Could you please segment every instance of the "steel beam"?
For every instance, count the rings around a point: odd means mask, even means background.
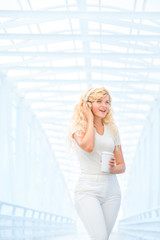
[[[100,23],[100,24],[104,23],[105,24],[107,23],[108,25],[122,27],[127,29],[132,27],[133,28],[138,30],[139,31],[148,31],[154,33],[159,33],[159,26],[157,22],[157,27],[154,22],[153,25],[149,24],[148,25],[141,22],[142,23],[137,22],[133,22],[130,18],[130,21],[122,20],[118,19],[114,18],[116,19],[98,19],[93,20]],[[26,18],[20,18],[18,22],[16,18],[12,21],[6,21],[0,25],[0,29],[3,29],[12,28],[14,24],[14,27],[23,27],[30,24],[38,24],[50,22],[50,19],[38,18],[24,19]],[[66,17],[62,18],[64,17],[62,15],[61,19],[66,19]],[[105,30],[102,31],[105,32]],[[54,19],[53,22],[55,21]]]
[[[120,86],[116,84],[117,85],[113,85],[113,87],[120,88],[118,87],[123,87],[123,93],[125,92],[129,93],[140,94],[153,94],[153,95],[159,92],[158,88],[157,90],[147,89],[141,87],[141,88],[138,86],[135,87],[126,85],[126,87],[124,83],[124,85],[120,85]],[[45,89],[45,87],[40,88],[36,87],[38,88],[24,88],[20,90],[25,94],[34,93],[53,93],[54,95],[58,95],[62,92],[65,97],[69,92],[70,94],[70,91],[59,90],[53,89],[51,87],[47,89]],[[111,90],[112,94],[116,93],[117,91],[115,90]],[[77,91],[71,91],[72,94],[77,94]],[[67,101],[66,98],[65,101]]]
[[[52,42],[63,41],[68,41],[81,40],[85,42],[95,41],[97,42],[104,43],[112,41],[123,41],[127,43],[127,41],[151,41],[156,40],[154,41],[159,41],[160,39],[160,35],[156,34],[152,35],[139,35],[133,34],[135,35],[127,34],[120,34],[104,35],[82,34],[37,34],[31,34],[25,33],[27,34],[21,33],[8,33],[6,34],[0,33],[0,39],[15,40],[15,39],[18,40],[22,39],[23,40],[31,40],[29,41],[38,40],[52,40]]]
[[[91,79],[93,85],[96,84],[96,85],[99,84],[110,84],[111,86],[120,83],[124,85],[125,84],[129,85],[132,84],[149,84],[153,85],[160,84],[160,79],[158,78],[154,78],[143,76],[127,76],[128,80],[122,80],[125,77],[121,77],[121,80],[115,79],[117,78],[111,79],[104,77],[103,78],[105,79]],[[38,83],[53,84],[56,82],[56,85],[65,85],[65,84],[69,85],[69,84],[73,85],[78,84],[78,86],[81,86],[81,84],[85,84],[87,81],[87,79],[76,79],[72,80],[49,78],[51,79],[45,78],[37,78],[31,75],[32,76],[24,77],[25,76],[18,77],[20,76],[14,77],[10,77],[6,78],[10,81],[19,82],[28,82],[28,83],[32,82],[38,84]],[[117,77],[118,79],[119,77],[119,76]],[[38,86],[37,84],[36,86]]]
[[[62,11],[54,11],[34,10],[30,11],[26,10],[27,11],[11,10],[1,10],[0,13],[0,17],[15,18],[19,18],[32,19],[30,18],[36,19],[34,18],[39,19],[43,18],[46,19],[55,20],[63,18],[78,18],[88,20],[95,19],[93,20],[114,19],[141,19],[156,20],[160,19],[160,15],[159,12],[136,12],[130,11],[119,12],[115,11],[111,12],[110,11],[106,12],[99,12],[91,11],[93,12],[83,11],[66,11],[68,12]]]
[[[120,53],[116,52],[110,53],[95,53],[89,52],[91,53],[79,52],[57,52],[58,51],[52,52],[37,52],[25,51],[27,52],[21,51],[0,51],[0,56],[25,56],[38,57],[36,58],[43,57],[50,57],[53,59],[70,58],[83,57],[87,58],[104,59],[104,60],[108,58],[109,59],[120,59],[131,58],[142,59],[149,58],[147,59],[153,58],[155,59],[160,58],[160,52],[156,53]]]
[[[149,63],[149,66],[145,68],[143,67],[136,67],[138,68],[132,67],[94,67],[95,66],[86,69],[86,67],[77,66],[69,67],[63,67],[45,66],[3,66],[3,70],[10,70],[15,71],[19,70],[38,71],[42,72],[45,71],[52,71],[52,73],[57,73],[57,72],[61,73],[76,72],[83,71],[81,72],[88,70],[92,72],[110,73],[125,72],[146,72],[144,73],[151,72],[160,72],[160,68],[158,66],[154,67],[156,66],[151,67]],[[1,66],[2,68],[2,65]]]

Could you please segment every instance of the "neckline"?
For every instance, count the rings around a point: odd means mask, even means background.
[[[96,130],[96,128],[94,126],[96,134],[100,136],[104,136],[105,130],[105,123],[104,125],[104,129],[103,134],[99,134]]]

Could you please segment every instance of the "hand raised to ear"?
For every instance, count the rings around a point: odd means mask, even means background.
[[[91,118],[92,121],[94,117],[92,112],[90,108],[88,106],[86,102],[84,102],[83,105],[83,113],[85,117],[87,120],[88,122]]]

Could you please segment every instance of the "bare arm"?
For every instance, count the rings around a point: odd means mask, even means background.
[[[93,119],[93,115],[91,111],[88,107],[86,103],[83,104],[84,114],[87,120],[87,128],[85,133],[81,131],[75,132],[73,135],[73,137],[79,146],[84,150],[88,152],[92,152],[94,147],[95,134],[94,127]]]
[[[119,150],[114,149],[114,157],[111,158],[110,163],[110,173],[117,174],[124,173],[126,168],[125,165],[125,164],[124,160],[121,146],[117,149]]]

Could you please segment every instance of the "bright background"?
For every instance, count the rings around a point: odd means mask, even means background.
[[[88,88],[93,86],[97,87],[104,86],[110,91],[113,101],[114,116],[119,129],[127,170],[125,174],[118,176],[122,191],[122,205],[119,217],[121,219],[137,215],[159,207],[160,203],[159,177],[160,159],[159,145],[160,141],[160,59],[160,2],[156,0],[115,0],[111,1],[103,0],[62,0],[56,1],[52,0],[5,0],[0,3],[0,133],[0,151],[1,157],[0,180],[0,200],[6,202],[44,211],[55,213],[75,218],[75,211],[73,203],[73,191],[80,172],[78,160],[68,147],[67,138],[68,125],[73,112],[74,107],[82,93]]]

